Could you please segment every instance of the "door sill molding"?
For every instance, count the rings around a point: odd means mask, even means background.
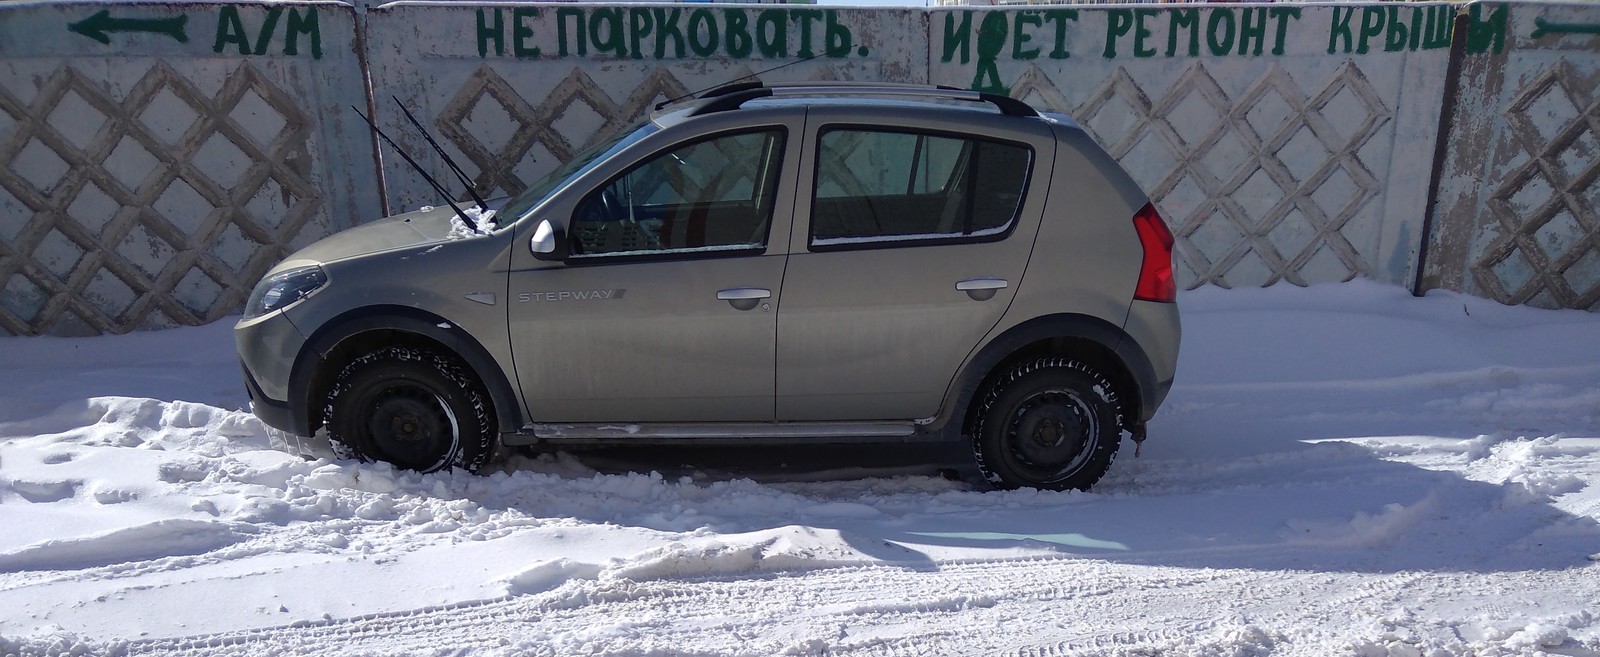
[[[526,425],[519,433],[502,436],[507,445],[523,445],[541,442],[559,443],[634,442],[758,442],[770,440],[829,443],[882,441],[886,439],[905,439],[918,435],[918,425],[912,421],[892,422],[830,422],[742,423],[559,423]]]

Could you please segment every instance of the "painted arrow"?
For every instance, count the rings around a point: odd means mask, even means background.
[[[166,35],[181,43],[186,43],[188,39],[184,28],[188,19],[187,15],[164,19],[145,19],[115,18],[111,17],[108,10],[102,10],[85,19],[68,25],[69,31],[75,32],[105,44],[110,44],[109,32],[143,32]]]
[[[1570,23],[1560,23],[1550,22],[1541,17],[1534,20],[1536,27],[1530,38],[1537,38],[1550,33],[1579,33],[1600,34],[1600,24]]]

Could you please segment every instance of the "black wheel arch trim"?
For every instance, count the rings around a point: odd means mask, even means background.
[[[520,400],[495,359],[475,338],[452,321],[419,309],[401,306],[375,306],[348,311],[327,322],[308,339],[296,359],[290,375],[290,416],[295,428],[309,435],[317,429],[312,424],[312,410],[321,406],[311,398],[316,377],[326,361],[326,356],[346,340],[359,334],[376,331],[400,331],[415,334],[441,344],[463,360],[486,389],[494,406],[500,433],[514,433],[522,424]]]
[[[1082,339],[1102,345],[1118,357],[1137,390],[1134,398],[1139,405],[1135,418],[1140,422],[1148,421],[1158,404],[1158,381],[1153,365],[1143,349],[1118,326],[1103,319],[1083,314],[1066,313],[1036,317],[1009,329],[987,343],[965,364],[945,396],[944,410],[936,425],[954,439],[964,426],[964,416],[983,382],[999,364],[1029,345],[1053,338]]]

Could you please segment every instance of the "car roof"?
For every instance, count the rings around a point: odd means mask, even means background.
[[[817,82],[765,85],[758,81],[728,84],[705,92],[690,100],[674,99],[659,104],[652,120],[663,129],[697,116],[745,109],[823,106],[856,108],[890,114],[898,110],[915,109],[1032,118],[1079,128],[1069,116],[1055,112],[1041,112],[1021,101],[1004,95],[938,86],[882,83]]]

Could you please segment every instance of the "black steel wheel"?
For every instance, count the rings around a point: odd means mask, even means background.
[[[1010,370],[987,390],[972,439],[978,467],[989,481],[1004,488],[1030,487],[1050,490],[1087,489],[1103,476],[1116,456],[1122,433],[1118,401],[1107,378],[1081,362],[1063,358],[1045,358],[1029,361]]]
[[[454,467],[477,471],[494,452],[499,438],[486,392],[455,359],[424,348],[395,346],[382,348],[351,360],[339,373],[327,397],[324,415],[333,444],[343,453],[363,460],[388,462],[400,468],[428,472]]]

